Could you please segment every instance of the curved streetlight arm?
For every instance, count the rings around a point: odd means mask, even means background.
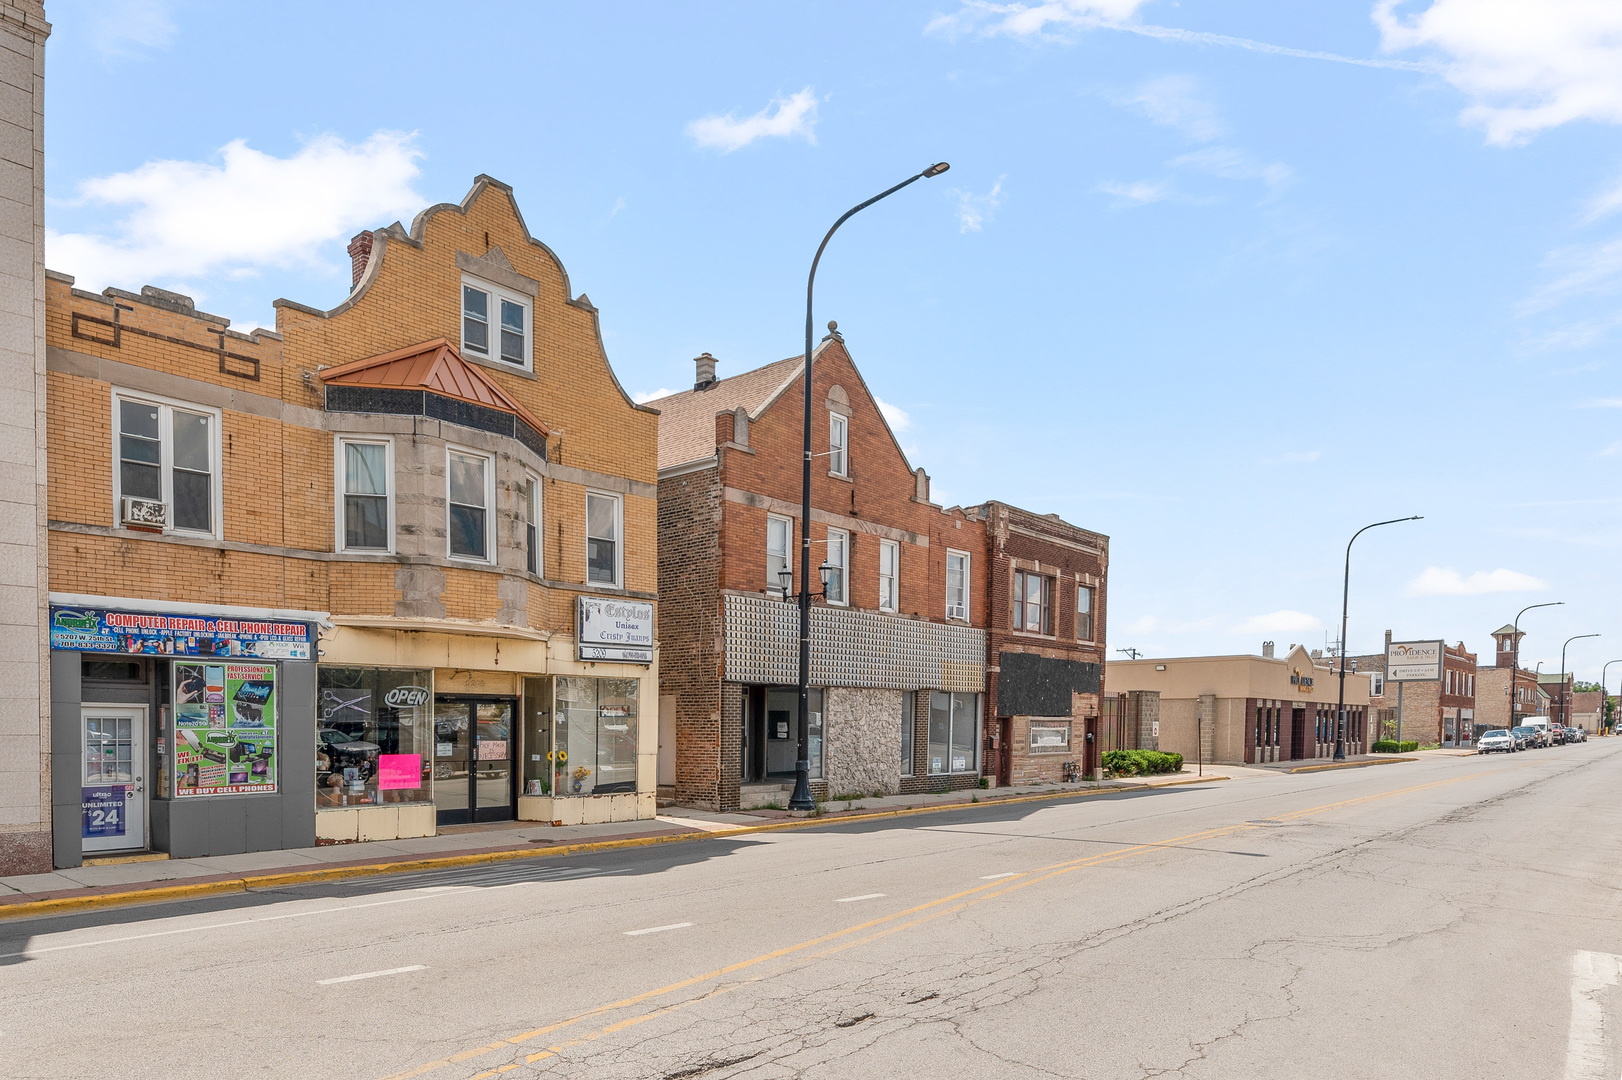
[[[1605,722],[1609,717],[1609,701],[1605,686],[1609,666],[1614,663],[1622,663],[1622,659],[1614,659],[1606,662],[1602,669],[1602,676],[1600,683],[1602,699],[1601,704],[1601,727],[1605,727]]]
[[[838,218],[825,235],[814,256],[807,282],[804,359],[803,450],[801,536],[801,586],[798,598],[799,607],[798,741],[795,786],[788,805],[791,810],[813,810],[815,806],[809,785],[809,682],[811,587],[810,583],[812,439],[813,305],[815,278],[822,254],[835,233],[848,219],[864,209],[921,179],[938,176],[950,167],[942,162],[930,166],[906,180],[851,208]]]
[[[1570,710],[1570,695],[1566,689],[1565,674],[1566,648],[1572,641],[1587,638],[1592,638],[1602,636],[1598,633],[1570,636],[1562,646],[1561,663],[1560,690],[1561,695],[1560,722],[1563,727],[1568,725]]]
[[[1358,530],[1348,542],[1346,552],[1343,582],[1343,613],[1340,640],[1339,695],[1337,706],[1334,760],[1345,760],[1345,689],[1347,645],[1346,640],[1349,606],[1349,580],[1351,548],[1356,539],[1364,532],[1376,527],[1408,521],[1422,520],[1421,514],[1407,517],[1372,523]]]
[[[1519,618],[1529,610],[1553,606],[1563,606],[1565,602],[1545,602],[1526,606],[1516,616],[1512,624],[1512,660],[1509,679],[1509,690],[1510,698],[1507,728],[1515,728],[1515,706],[1516,702],[1515,687],[1518,670],[1518,657],[1519,635],[1518,626]]]

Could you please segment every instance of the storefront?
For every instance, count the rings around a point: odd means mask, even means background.
[[[53,855],[57,867],[77,866],[86,857],[123,856],[151,851],[183,856],[211,855],[312,845],[315,833],[313,807],[302,809],[310,790],[304,771],[292,765],[310,752],[314,696],[312,652],[317,613],[156,603],[122,598],[51,594]]]

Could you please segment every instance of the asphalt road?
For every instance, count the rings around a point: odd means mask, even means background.
[[[753,1078],[1046,1077],[1616,1078],[1622,1071],[1622,892],[1622,738],[1508,756],[1455,758],[1306,775],[1270,775],[1140,794],[946,812],[882,823],[845,825],[0,924],[0,1055],[7,1077],[428,1077]]]

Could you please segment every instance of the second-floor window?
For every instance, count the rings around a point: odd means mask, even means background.
[[[848,475],[848,419],[837,413],[830,413],[830,439],[829,472],[834,475],[843,477]]]
[[[115,395],[114,404],[118,430],[118,520],[122,525],[127,519],[123,497],[165,504],[165,526],[176,531],[217,536],[220,462],[218,413],[160,401],[136,400]]]
[[[493,464],[490,458],[481,454],[451,449],[447,453],[448,513],[448,539],[450,556],[489,561],[489,521]]]
[[[598,493],[587,493],[587,557],[589,582],[618,587],[620,580],[620,500],[614,495]]]
[[[342,550],[390,551],[390,447],[387,442],[339,440],[341,480]]]
[[[786,597],[793,591],[792,574],[793,567],[791,551],[793,524],[791,519],[769,514],[767,521],[766,564],[767,586],[768,592],[775,592]],[[784,571],[788,572],[789,576],[785,585]]]
[[[946,557],[946,583],[945,618],[968,620],[970,599],[969,580],[969,553],[948,550]]]
[[[525,535],[526,567],[531,574],[542,574],[542,563],[540,543],[541,503],[541,491],[538,479],[533,476],[526,476],[522,497],[522,510],[524,515]]]
[[[478,358],[498,360],[515,366],[527,368],[530,360],[528,302],[522,298],[479,281],[464,279],[462,286],[462,351]]]
[[[881,540],[879,544],[879,608],[883,611],[893,612],[898,609],[899,545],[896,541]]]
[[[1078,585],[1077,590],[1077,639],[1087,641],[1093,640],[1093,616],[1094,590],[1092,586]]]
[[[1039,574],[1017,571],[1015,575],[1014,600],[1012,614],[1013,628],[1031,633],[1050,634],[1050,614],[1051,578]]]
[[[829,604],[848,605],[849,534],[843,530],[829,529],[828,533],[826,562],[829,567],[825,598]]]

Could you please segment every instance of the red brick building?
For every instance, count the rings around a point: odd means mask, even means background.
[[[929,476],[909,464],[836,329],[823,339],[813,356],[812,558],[831,567],[827,595],[816,599],[812,621],[810,758],[814,792],[820,797],[961,788],[979,784],[985,678],[988,588],[984,522],[977,509],[944,508],[929,501]],[[659,411],[660,784],[677,802],[723,809],[787,800],[797,753],[798,612],[794,601],[799,572],[804,361],[797,356],[717,381],[713,357],[697,358],[695,388],[649,403]],[[785,597],[782,570],[795,575]]]
[[[1002,784],[1062,780],[1064,763],[1078,761],[1085,773],[1096,773],[1105,639],[1105,585],[1108,561],[1108,537],[1071,525],[1055,515],[1039,515],[992,500],[978,508],[986,527],[989,595],[987,715],[984,754],[984,772]]]

